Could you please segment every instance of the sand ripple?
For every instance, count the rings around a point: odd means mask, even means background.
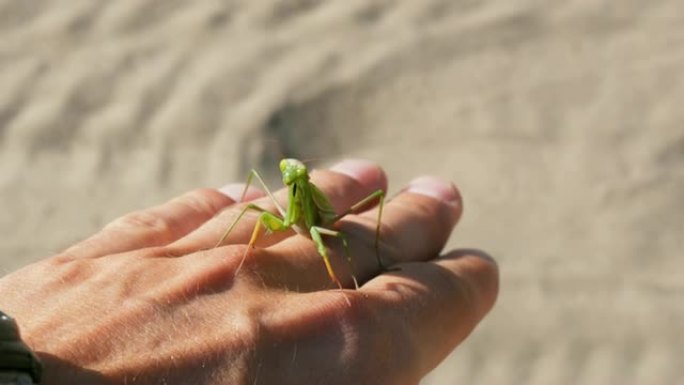
[[[344,156],[370,157],[385,164],[395,192],[414,175],[430,172],[457,181],[465,195],[467,212],[450,245],[483,247],[499,259],[503,276],[501,298],[492,315],[467,342],[426,380],[425,384],[671,384],[683,382],[684,260],[684,129],[684,74],[684,6],[677,0],[602,2],[583,0],[559,2],[442,0],[317,2],[312,0],[203,2],[159,1],[71,2],[0,0],[0,151],[0,271],[8,271],[55,252],[86,235],[122,213],[155,203],[197,186],[217,186],[242,177],[247,169],[257,167],[274,177],[276,159],[288,155],[327,163]]]

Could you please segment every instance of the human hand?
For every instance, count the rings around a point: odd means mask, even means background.
[[[454,187],[431,178],[420,178],[386,204],[381,227],[381,257],[393,267],[391,272],[379,273],[373,246],[376,215],[372,210],[343,218],[336,226],[347,234],[361,289],[340,291],[334,288],[311,239],[292,233],[277,233],[266,236],[250,252],[238,275],[234,274],[243,256],[256,216],[244,217],[222,247],[211,248],[242,206],[229,197],[240,189],[233,186],[225,194],[211,188],[194,191],[156,207],[127,215],[106,226],[101,232],[57,255],[0,278],[0,308],[18,320],[24,339],[44,360],[44,384],[374,384],[393,385],[416,384],[469,334],[494,304],[498,287],[497,265],[481,251],[457,250],[438,256],[461,212],[461,198]],[[387,183],[382,170],[364,161],[346,161],[330,170],[313,172],[312,179],[329,197],[339,212]],[[348,288],[353,285],[339,246],[331,240],[333,267]],[[269,208],[261,192],[252,188],[246,198]]]

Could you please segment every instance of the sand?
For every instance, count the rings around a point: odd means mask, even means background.
[[[684,384],[684,148],[684,4],[680,1],[448,1],[279,1],[181,2],[177,1],[37,2],[4,0],[0,8],[0,275],[49,255],[84,237],[122,213],[157,203],[190,189],[241,180],[252,166],[275,176],[275,159],[286,156],[317,160],[322,167],[344,157],[365,157],[385,165],[394,192],[416,175],[430,173],[455,181],[464,194],[466,211],[448,247],[482,247],[499,260],[502,276],[501,296],[493,313],[457,351],[424,380],[424,384]]]

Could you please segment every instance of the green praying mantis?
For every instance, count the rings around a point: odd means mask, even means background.
[[[379,253],[380,224],[385,195],[384,190],[377,190],[355,204],[341,214],[337,214],[327,196],[311,181],[306,165],[298,159],[282,159],[279,165],[283,182],[288,189],[288,200],[286,210],[278,203],[258,172],[254,170],[250,171],[241,198],[242,202],[253,177],[256,177],[277,209],[279,215],[273,213],[252,203],[246,205],[226,230],[215,247],[221,246],[245,213],[250,210],[258,212],[259,216],[244,255],[236,271],[237,275],[249,252],[255,244],[263,228],[271,232],[293,229],[298,233],[310,236],[323,260],[330,279],[342,290],[342,285],[331,265],[328,250],[323,240],[323,236],[332,236],[341,240],[350,269],[355,288],[359,288],[358,281],[354,273],[354,266],[345,234],[330,227],[347,215],[355,213],[373,202],[378,201],[378,214],[374,244],[377,261],[381,269],[384,269]]]

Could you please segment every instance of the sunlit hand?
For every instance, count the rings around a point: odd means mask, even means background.
[[[267,235],[249,254],[239,273],[235,274],[256,219],[246,216],[220,248],[211,248],[242,206],[234,201],[241,188],[235,185],[222,190],[199,189],[159,206],[120,217],[91,238],[51,258],[35,263],[0,279],[0,309],[16,318],[26,341],[45,362],[44,384],[297,384],[352,384],[415,385],[469,334],[494,303],[499,285],[496,264],[482,252],[467,249],[439,254],[462,211],[461,197],[453,186],[429,177],[419,178],[386,204],[381,227],[381,256],[395,268],[387,273],[379,272],[373,248],[376,214],[372,210],[346,217],[335,226],[347,234],[361,288],[356,291],[335,289],[311,240],[290,232]],[[387,188],[383,170],[365,161],[345,161],[331,170],[314,172],[312,178],[340,211],[379,188]],[[339,245],[331,240],[333,266],[345,285],[351,287],[350,274]],[[251,189],[246,198],[269,208],[259,189]]]

